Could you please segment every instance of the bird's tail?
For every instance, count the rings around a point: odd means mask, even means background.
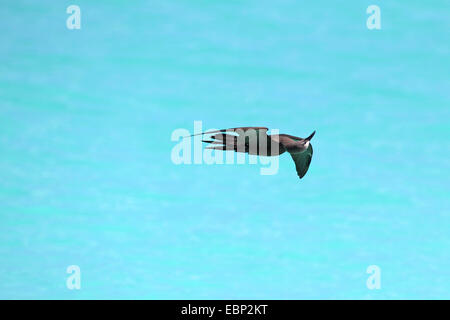
[[[309,141],[312,139],[316,132],[315,130],[311,135],[304,139],[304,140]]]

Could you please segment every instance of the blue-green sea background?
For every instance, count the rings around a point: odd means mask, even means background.
[[[142,298],[159,299],[311,299],[450,298],[450,143],[450,26],[448,1],[271,1],[267,0],[199,1],[7,1],[1,2],[0,21],[0,298],[44,299]],[[316,130],[313,161],[305,178],[299,181],[290,155],[281,155],[278,175],[260,176],[261,165],[176,165],[171,162],[172,132],[179,127],[192,131],[194,120],[202,120],[204,129],[243,126],[267,126],[295,136],[305,136]],[[81,7],[81,30],[68,30],[66,8],[73,3]],[[373,3],[381,8],[381,30],[368,30],[366,8]],[[68,265],[81,267],[81,290],[69,290],[66,286]],[[381,290],[369,290],[366,285],[368,265],[381,267]]]

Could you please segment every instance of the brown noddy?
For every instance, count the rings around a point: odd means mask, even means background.
[[[236,152],[244,152],[252,155],[269,156],[277,156],[282,154],[287,151],[291,156],[295,163],[297,173],[300,179],[304,177],[309,168],[313,154],[313,150],[310,141],[315,134],[315,131],[306,138],[302,138],[285,134],[277,134],[267,135],[268,128],[264,127],[239,127],[233,128],[217,130],[195,134],[190,136],[205,135],[214,134],[209,137],[210,140],[201,140],[212,145],[206,149],[225,150],[232,150]]]

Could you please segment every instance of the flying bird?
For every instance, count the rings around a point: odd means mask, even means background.
[[[267,156],[278,156],[287,151],[291,156],[295,163],[297,173],[300,179],[304,177],[309,168],[313,153],[313,149],[310,141],[315,134],[315,131],[306,138],[302,138],[285,134],[275,134],[267,135],[268,128],[264,127],[239,127],[233,128],[217,130],[191,135],[191,136],[214,134],[209,137],[209,140],[201,140],[211,145],[205,149],[224,150],[232,150],[236,152],[244,152],[252,155]]]

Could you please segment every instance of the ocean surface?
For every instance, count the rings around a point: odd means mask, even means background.
[[[450,298],[450,38],[449,1],[288,1],[250,0],[210,1],[202,0],[166,1],[44,1],[2,0],[0,19],[0,299],[415,299]],[[264,126],[303,138],[315,130],[313,159],[307,175],[299,181],[290,155],[282,154],[276,175],[260,175],[261,164],[227,165],[175,165],[170,156],[178,142],[170,140],[173,132],[181,127],[193,133],[194,121],[202,121],[203,129],[245,126]],[[374,4],[381,8],[381,30],[368,30],[366,7]],[[66,27],[67,7],[74,4],[81,8],[81,30]],[[66,285],[68,265],[80,266],[82,288],[70,290]],[[367,288],[367,268],[373,264],[381,269],[381,289]]]

